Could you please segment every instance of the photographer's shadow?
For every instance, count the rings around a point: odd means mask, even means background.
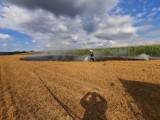
[[[107,120],[105,114],[105,112],[107,108],[107,101],[100,95],[95,92],[89,92],[81,99],[80,103],[81,105],[85,110],[85,112],[83,117],[82,120]]]

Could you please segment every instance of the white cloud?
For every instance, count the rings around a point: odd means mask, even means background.
[[[7,44],[2,44],[2,48],[3,47],[7,46]]]
[[[148,36],[160,37],[160,30],[154,30],[156,31],[151,31],[147,33],[147,37]]]
[[[6,34],[4,34],[0,33],[0,40],[8,40],[12,37],[10,35]]]
[[[0,11],[2,14],[3,18],[0,19],[0,27],[5,28],[7,27],[12,29],[12,28],[14,29],[20,27],[20,24],[25,23],[25,22],[30,20],[32,19],[31,12],[30,12],[27,10],[20,8],[16,6],[13,6],[13,5],[9,7],[4,7],[0,9]]]
[[[136,36],[136,32],[137,30],[136,28],[132,26],[133,22],[133,19],[128,15],[124,15],[126,16],[108,16],[105,21],[100,24],[99,29],[94,33],[96,37],[101,38],[99,39],[113,40],[130,39]]]
[[[126,15],[122,16],[119,15],[115,16],[109,16],[106,18],[106,22],[109,26],[113,26],[115,27],[118,26],[116,27],[123,26],[132,26],[133,22],[133,20],[130,15]]]
[[[157,12],[155,11],[159,12],[160,10],[160,8],[152,8],[152,12]]]
[[[152,8],[152,11],[157,11],[157,8]]]
[[[149,14],[148,17],[152,17],[157,14],[157,12],[153,12]]]
[[[32,40],[32,43],[35,43],[36,41],[37,40]]]
[[[117,41],[113,41],[115,42],[113,46],[117,47],[122,46],[138,45],[143,45],[146,44],[144,45],[156,44],[160,44],[160,39],[159,38],[155,39],[157,38],[147,38],[149,39],[142,37],[137,37],[137,38],[130,40],[125,40]]]
[[[135,16],[138,18],[139,18],[146,14],[145,12],[141,12],[143,13],[139,13]]]
[[[61,24],[57,27],[59,27],[59,30],[64,32],[67,31],[67,27],[65,25],[61,25]]]
[[[135,12],[136,10],[137,9],[133,9],[132,12]]]
[[[79,14],[73,18],[73,17],[63,15],[57,16],[51,11],[47,11],[43,9],[39,9],[29,10],[25,8],[10,4],[9,7],[4,7],[0,9],[4,17],[0,19],[0,28],[7,28],[11,29],[25,33],[29,35],[33,38],[32,43],[39,43],[40,48],[45,48],[45,47],[53,49],[76,48],[89,47],[104,46],[113,45],[117,41],[123,39],[133,39],[136,35],[137,28],[133,26],[134,19],[129,15],[109,15],[108,12],[112,9],[118,4],[118,0],[108,1],[110,0],[105,0],[107,4],[98,3],[98,4],[93,3],[92,0],[87,1],[83,0],[79,0],[81,1],[77,1],[77,4],[82,4],[78,2],[83,2],[88,4],[91,3],[90,5],[83,14]],[[117,7],[117,13],[123,10]],[[102,7],[100,11],[97,11],[99,7]]]
[[[127,39],[131,39],[131,38],[136,36],[136,28],[132,27],[122,27],[124,28],[120,27],[122,28],[113,28],[102,30],[97,31],[95,34],[96,37],[109,40],[114,40],[119,39],[117,40]]]
[[[141,31],[145,31],[150,30],[153,26],[149,24],[148,25],[144,25],[137,27],[137,30]]]
[[[123,9],[119,7],[117,7],[114,13],[117,14],[123,12]]]

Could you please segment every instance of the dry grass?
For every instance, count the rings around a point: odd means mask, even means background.
[[[19,61],[20,56],[0,56],[0,120],[18,120],[16,119],[24,120],[32,119],[49,120],[65,120],[80,119],[87,120],[91,119],[96,120],[106,120],[104,119],[113,120],[142,120],[146,119],[151,120],[160,120],[160,110],[159,106],[160,102],[160,61],[118,61],[96,62],[39,62]]]

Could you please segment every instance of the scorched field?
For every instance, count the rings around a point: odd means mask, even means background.
[[[19,55],[14,55],[10,56],[0,56],[0,119],[3,120],[82,120],[152,120],[160,120],[160,61],[117,61],[95,62],[58,62],[48,61],[44,62],[32,61],[20,61],[19,59],[25,56]]]

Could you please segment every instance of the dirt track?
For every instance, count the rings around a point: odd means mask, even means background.
[[[44,120],[70,120],[74,119],[79,120],[79,119],[90,120],[137,120],[160,120],[160,106],[159,108],[160,101],[160,61],[118,61],[96,62],[38,62],[20,61],[19,58],[24,56],[0,56],[0,119],[3,120],[18,120],[16,119],[25,120],[33,119]]]

